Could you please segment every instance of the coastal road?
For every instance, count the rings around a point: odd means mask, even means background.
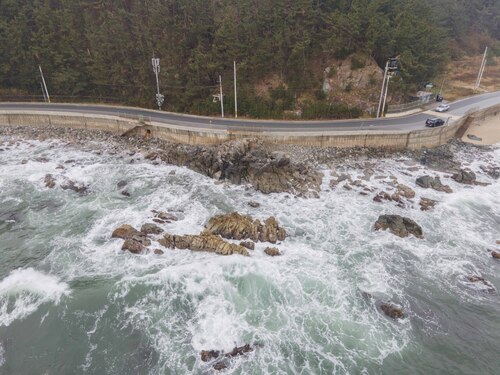
[[[415,130],[425,128],[425,119],[435,117],[456,119],[464,115],[467,111],[487,108],[500,103],[500,91],[469,97],[452,103],[448,103],[451,107],[447,113],[437,113],[433,111],[428,111],[407,116],[401,117],[374,119],[339,120],[319,121],[291,121],[228,119],[187,115],[129,107],[120,107],[90,104],[28,103],[12,103],[6,102],[0,103],[0,112],[20,113],[33,111],[40,112],[75,113],[93,115],[129,116],[140,117],[159,123],[181,126],[191,129],[212,129],[260,132],[280,132],[297,133],[363,130]]]

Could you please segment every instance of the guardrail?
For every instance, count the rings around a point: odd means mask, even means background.
[[[435,100],[436,96],[435,94],[432,94],[426,102],[419,100],[414,101],[407,103],[396,105],[392,105],[388,106],[387,114],[388,113],[399,113],[425,107]]]

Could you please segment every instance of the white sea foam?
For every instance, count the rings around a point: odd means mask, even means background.
[[[0,281],[0,325],[8,326],[15,320],[22,319],[36,311],[42,304],[50,302],[57,305],[60,301],[62,297],[70,294],[69,286],[58,278],[54,276],[43,273],[32,268],[20,269],[12,271],[7,277]]]

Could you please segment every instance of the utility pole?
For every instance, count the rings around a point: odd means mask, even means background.
[[[481,65],[476,82],[475,89],[477,91],[479,89],[480,85],[484,72],[487,59],[487,55],[488,47],[486,47],[485,50],[481,64]]]
[[[224,117],[224,108],[223,99],[222,82],[221,75],[219,75],[219,79],[220,95],[221,111],[221,115],[223,119]]]
[[[160,59],[154,57],[154,52],[153,54],[152,62],[153,70],[154,72],[156,77],[157,91],[156,96],[156,100],[158,107],[159,110],[161,110],[161,107],[164,102],[164,95],[160,94],[159,82],[160,64]]]
[[[238,118],[238,113],[237,96],[237,83],[236,66],[236,61],[234,61],[234,91],[235,109],[235,118]]]
[[[381,108],[384,95],[384,91],[387,77],[388,71],[388,67],[389,61],[387,61],[386,64],[384,72],[384,76],[382,86],[381,91],[377,113],[376,117],[379,118],[381,115]]]
[[[50,97],[48,92],[46,83],[44,77],[42,69],[40,65],[39,66],[39,70],[41,75],[42,83],[42,88],[44,92],[44,100],[46,100],[49,104],[50,102]]]
[[[384,100],[383,98],[383,103],[381,111],[381,115],[383,115],[385,110],[386,101],[388,93],[388,91],[389,81],[391,77],[389,74],[387,77],[387,81],[385,89]]]

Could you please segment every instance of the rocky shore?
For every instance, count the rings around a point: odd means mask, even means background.
[[[212,146],[194,146],[178,144],[157,139],[132,136],[119,136],[106,131],[50,127],[0,127],[0,137],[9,137],[10,142],[14,139],[48,140],[57,139],[85,150],[96,151],[95,143],[106,143],[106,148],[101,152],[111,154],[126,153],[143,157],[154,163],[166,163],[178,166],[184,166],[218,181],[236,184],[247,184],[266,194],[286,192],[296,196],[311,198],[318,197],[324,177],[320,170],[333,169],[335,175],[337,170],[362,169],[369,175],[373,176],[376,162],[382,158],[403,159],[407,165],[422,166],[441,172],[456,174],[460,172],[463,162],[456,157],[457,152],[461,152],[461,158],[487,152],[490,148],[486,146],[478,146],[455,140],[443,146],[433,149],[412,150],[393,152],[385,150],[362,148],[339,149],[335,148],[315,148],[292,145],[274,145],[264,144],[256,139],[247,139],[234,141]],[[500,166],[486,162],[482,168],[485,173],[495,178],[500,177]],[[429,187],[446,189],[439,180],[424,181]],[[345,174],[338,176],[337,183],[349,178]],[[67,189],[77,189],[73,186],[67,185]],[[46,182],[51,183],[51,176]]]

